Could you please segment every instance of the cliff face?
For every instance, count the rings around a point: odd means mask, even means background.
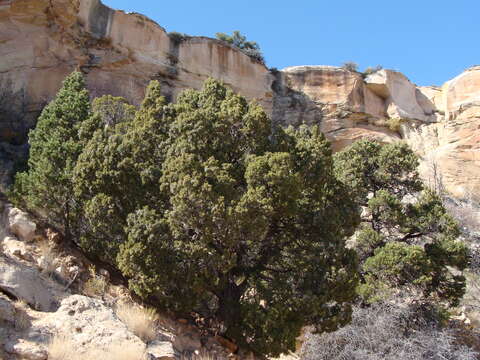
[[[263,65],[224,43],[213,39],[196,37],[180,41],[173,39],[158,25],[142,15],[113,10],[94,0],[0,0],[0,169],[0,180],[14,170],[16,158],[25,151],[26,136],[43,106],[54,96],[65,76],[77,67],[85,73],[92,96],[107,94],[124,97],[136,105],[141,101],[146,84],[152,79],[158,79],[166,96],[172,99],[185,88],[198,88],[209,75],[219,79],[250,99],[256,98],[271,114],[273,121],[280,125],[319,124],[337,150],[361,138],[372,138],[387,142],[404,139],[422,156],[422,172],[427,180],[432,178],[432,170],[441,175],[448,190],[460,196],[468,192],[480,193],[480,184],[478,147],[480,119],[480,68],[472,68],[439,88],[414,86],[403,74],[385,69],[366,77],[337,67],[319,66],[290,67],[273,74]]]
[[[128,14],[108,8],[96,0],[12,0],[0,2],[0,84],[2,99],[3,118],[0,123],[0,141],[15,143],[24,143],[27,130],[33,126],[38,113],[57,91],[63,78],[75,68],[80,68],[87,76],[87,82],[93,96],[108,94],[124,97],[137,104],[142,100],[146,83],[153,78],[162,82],[165,95],[173,96],[185,88],[198,87],[209,75],[223,80],[236,90],[251,98],[257,98],[268,106],[272,95],[270,87],[273,78],[265,67],[242,53],[219,41],[205,38],[193,38],[179,43],[172,40],[159,25],[139,14]]]
[[[460,197],[473,195],[479,197],[480,190],[480,67],[472,67],[440,88],[434,87],[418,87],[412,83],[401,73],[389,70],[381,70],[363,79],[361,74],[350,72],[340,68],[321,66],[302,66],[284,69],[277,77],[274,96],[273,119],[278,123],[286,125],[297,125],[302,123],[319,124],[324,132],[337,150],[361,138],[370,138],[385,142],[404,140],[421,156],[421,172],[425,180],[433,185],[441,183],[453,194]]]

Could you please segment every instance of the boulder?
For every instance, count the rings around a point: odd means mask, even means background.
[[[37,226],[30,218],[28,214],[10,205],[7,205],[4,210],[7,223],[7,230],[11,233],[17,236],[20,240],[27,241],[27,242],[33,240]]]
[[[38,270],[27,266],[13,259],[9,258],[0,253],[0,289],[4,292],[10,294],[19,300],[23,300],[29,304],[32,308],[42,311],[52,311],[56,309],[57,305],[57,301],[54,295],[57,289],[55,284],[42,277]]]
[[[1,243],[3,250],[5,254],[25,260],[30,260],[28,261],[34,260],[28,249],[25,243],[12,236],[6,236]]]
[[[150,360],[175,360],[176,358],[174,349],[171,342],[165,341],[160,341],[156,340],[149,343],[146,351],[148,356]]]

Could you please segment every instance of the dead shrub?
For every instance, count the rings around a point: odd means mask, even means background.
[[[40,244],[41,257],[42,256],[41,260],[40,267],[43,273],[51,277],[55,272],[56,267],[56,260],[58,255],[49,242],[45,241]]]
[[[452,329],[440,328],[440,319],[418,307],[413,307],[380,304],[367,308],[355,308],[352,321],[350,324],[332,333],[318,334],[307,333],[305,342],[302,349],[302,359],[309,360],[415,360],[419,359],[430,360],[444,359],[455,360],[475,360],[478,354],[468,347],[463,345],[459,345]]]
[[[89,267],[89,273],[90,277],[83,285],[83,293],[88,296],[93,297],[103,297],[107,290],[108,286],[107,279],[106,281],[105,277],[97,274],[94,266]]]
[[[28,306],[28,305],[24,300],[19,300],[14,303],[15,312],[14,319],[14,325],[17,330],[22,331],[27,329],[30,328],[31,324],[30,317],[27,312]]]

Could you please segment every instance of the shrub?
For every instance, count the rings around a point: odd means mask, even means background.
[[[383,69],[384,68],[380,65],[378,65],[374,67],[367,67],[362,74],[363,77],[365,78],[370,75],[375,73]]]
[[[398,306],[381,304],[365,308],[355,308],[352,321],[350,324],[332,333],[317,335],[310,332],[306,334],[306,340],[302,348],[302,359],[309,360],[415,360],[419,359],[430,360],[444,359],[455,360],[476,360],[478,354],[468,347],[458,344],[452,329],[442,329],[440,325],[441,318],[434,311],[416,306]]]
[[[41,260],[40,267],[43,273],[51,277],[55,272],[57,265],[56,260],[58,255],[51,245],[48,241],[43,241],[40,246],[41,256]]]
[[[116,309],[116,313],[119,318],[127,327],[130,331],[146,342],[153,341],[156,337],[156,324],[159,317],[155,310],[150,308],[143,308],[139,307],[134,304],[121,303]]]
[[[418,158],[406,144],[398,143],[382,145],[375,141],[363,140],[357,142],[335,155],[335,165],[337,177],[352,190],[350,194],[357,199],[357,207],[365,209],[361,231],[358,236],[359,242],[356,246],[361,258],[362,283],[359,287],[360,293],[367,302],[377,301],[391,294],[400,293],[412,300],[441,302],[447,306],[456,306],[465,292],[465,278],[461,273],[467,266],[469,259],[468,247],[457,239],[460,234],[456,221],[447,213],[440,197],[422,185],[418,172]],[[452,267],[457,271],[452,274]]]
[[[263,54],[257,49],[243,49],[242,52],[251,58],[256,60],[259,62],[264,63],[265,60]]]
[[[26,329],[30,328],[31,324],[30,317],[27,312],[28,306],[28,305],[24,300],[19,300],[14,303],[15,312],[14,319],[14,325],[17,330],[22,331],[26,330]]]
[[[87,144],[76,165],[76,191],[84,203],[86,237],[82,237],[82,246],[114,264],[128,277],[130,288],[142,297],[156,300],[157,305],[169,310],[211,319],[219,334],[259,353],[274,354],[293,348],[303,325],[312,324],[323,330],[332,330],[348,321],[357,280],[355,253],[345,247],[345,239],[357,225],[358,213],[343,185],[334,178],[330,145],[317,127],[273,131],[270,120],[258,103],[250,103],[217,81],[208,79],[201,90],[188,90],[179,95],[176,103],[167,105],[158,82],[151,82],[145,98],[133,121],[111,132],[99,128]]]
[[[48,224],[57,224],[63,229],[67,238],[71,238],[74,230],[78,213],[78,205],[73,195],[72,172],[82,147],[78,135],[78,128],[91,114],[89,94],[85,87],[85,82],[81,72],[72,72],[65,80],[55,99],[44,108],[38,120],[36,128],[29,133],[29,139],[30,151],[28,163],[28,170],[17,174],[13,192],[15,201],[21,204],[25,203],[28,208],[46,215]]]
[[[78,346],[70,341],[68,337],[62,336],[57,335],[52,338],[48,344],[48,360],[75,360],[80,358],[80,355],[78,353]],[[87,358],[84,359],[87,360]]]
[[[231,36],[224,33],[216,33],[216,38],[220,40],[224,41],[239,49],[244,53],[254,59],[262,63],[264,62],[264,58],[261,52],[259,45],[255,42],[247,41],[245,36],[244,36],[238,31],[234,31]]]
[[[95,267],[91,266],[89,269],[89,278],[83,285],[83,293],[88,296],[95,297],[103,297],[108,287],[107,280],[102,276],[96,273]]]
[[[175,32],[169,32],[168,35],[172,41],[176,44],[180,44],[182,42],[187,40],[190,36],[184,33],[177,32],[173,31]]]
[[[347,61],[342,64],[342,68],[348,71],[353,72],[357,72],[358,70],[358,64],[352,61]]]
[[[389,118],[387,121],[388,127],[391,131],[398,132],[400,131],[401,125],[404,121],[403,119],[399,118]]]

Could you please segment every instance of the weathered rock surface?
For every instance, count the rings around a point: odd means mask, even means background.
[[[5,296],[4,295],[0,295],[0,321],[13,323],[15,314],[15,309],[13,305],[9,299]]]
[[[166,96],[171,99],[185,88],[199,88],[204,80],[210,76],[223,80],[235,90],[252,99],[256,99],[270,112],[275,123],[283,125],[319,124],[337,150],[361,138],[370,138],[388,142],[404,139],[422,156],[422,173],[428,181],[432,162],[437,163],[446,188],[457,197],[469,193],[480,194],[478,135],[480,107],[480,67],[471,68],[441,87],[418,87],[397,71],[381,70],[364,78],[361,74],[330,66],[299,66],[272,73],[263,65],[221,41],[200,37],[189,37],[181,41],[171,38],[164,29],[144,16],[110,9],[97,0],[9,0],[0,2],[0,153],[0,181],[7,184],[19,161],[28,130],[34,126],[36,117],[41,109],[54,95],[66,75],[77,67],[85,73],[92,96],[107,94],[124,97],[136,105],[143,97],[145,86],[151,79],[158,79]]]
[[[39,346],[34,343],[21,339],[17,341],[6,342],[5,349],[8,353],[13,354],[18,356],[22,359],[31,360],[45,360],[49,357],[45,346]]]
[[[359,139],[366,137],[386,142],[393,141],[400,138],[399,134],[389,130],[385,127],[386,111],[385,101],[366,86],[360,74],[337,67],[329,66],[298,66],[284,69],[277,77],[274,86],[275,94],[272,117],[277,124],[297,126],[301,124],[319,124],[321,129],[332,142],[335,150],[340,149]]]
[[[113,344],[121,344],[127,342],[136,346],[141,350],[145,350],[145,344],[136,336],[127,329],[126,325],[122,323],[114,313],[112,309],[108,307],[100,300],[78,295],[73,295],[64,299],[58,309],[55,313],[51,313],[35,325],[39,327],[44,327],[46,333],[57,334],[65,336],[69,335],[69,340],[80,347],[91,348],[107,348]]]
[[[36,228],[36,224],[30,219],[29,215],[21,210],[10,205],[6,205],[4,212],[4,215],[6,219],[7,225],[7,231],[17,236],[21,240],[28,242],[34,239]]]
[[[74,347],[75,357],[66,356],[73,359],[92,358],[116,359],[121,355],[130,358],[144,353],[148,360],[172,360],[187,357],[193,354],[208,353],[219,359],[227,358],[230,353],[213,335],[209,336],[203,333],[193,324],[180,322],[167,316],[161,316],[159,324],[155,325],[155,335],[153,340],[146,343],[136,336],[116,314],[114,310],[116,303],[133,301],[128,291],[123,285],[109,285],[99,299],[71,293],[80,292],[88,278],[86,268],[90,262],[79,251],[60,241],[54,241],[57,234],[51,230],[47,231],[44,238],[41,230],[36,241],[27,243],[16,238],[11,232],[9,216],[0,216],[0,359],[5,360],[27,359],[32,360],[47,360],[49,344],[56,337],[65,342],[67,347]],[[58,268],[50,273],[44,271],[44,259],[48,255]],[[0,201],[0,213],[7,214],[12,212],[13,207]],[[99,273],[108,281],[110,277],[108,271],[100,269]],[[55,246],[54,250],[44,247]],[[32,221],[24,212],[25,217]]]
[[[266,104],[272,96],[270,86],[273,79],[264,65],[252,59],[241,52],[220,41],[199,37],[187,39],[179,43],[171,39],[163,28],[141,14],[127,14],[121,11],[115,11],[101,4],[99,0],[11,0],[0,3],[0,87],[1,91],[0,142],[23,143],[28,129],[34,125],[36,115],[59,88],[64,77],[77,67],[87,74],[87,81],[93,96],[108,94],[125,97],[137,105],[143,97],[145,85],[152,79],[161,80],[166,95],[174,95],[186,88],[199,87],[208,76],[219,78],[251,98],[258,99]]]
[[[176,360],[175,352],[173,348],[172,343],[167,341],[161,341],[155,340],[148,344],[147,349],[147,354],[149,354],[151,360]]]
[[[29,267],[13,259],[9,258],[0,253],[0,289],[4,292],[9,294],[20,300],[24,300],[33,308],[43,311],[53,311],[57,306],[57,300],[54,295],[56,291],[52,287],[50,283],[45,279],[41,275],[36,269]]]
[[[367,88],[385,101],[386,112],[389,118],[396,118],[408,120],[418,120],[424,122],[436,122],[437,118],[435,114],[435,107],[431,101],[412,83],[402,73],[395,71],[382,69],[368,76],[365,80]]]

